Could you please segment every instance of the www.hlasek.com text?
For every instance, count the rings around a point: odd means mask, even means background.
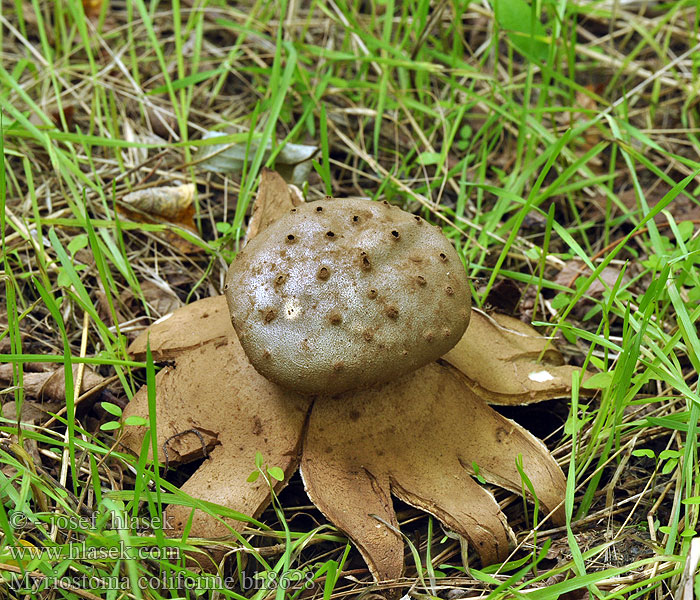
[[[135,559],[140,560],[178,560],[180,556],[180,549],[175,547],[143,546],[130,545],[121,540],[110,547],[100,546],[90,546],[85,543],[79,543],[47,547],[25,546],[15,546],[9,547],[10,554],[15,561],[23,561],[32,560],[37,558],[52,561],[68,560],[87,561]]]

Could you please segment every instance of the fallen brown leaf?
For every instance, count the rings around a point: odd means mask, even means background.
[[[23,374],[22,382],[25,398],[39,398],[41,391],[45,384],[52,374],[51,372],[34,372],[25,370]],[[8,387],[13,385],[13,365],[9,363],[4,364],[0,364],[0,385]]]
[[[100,16],[103,3],[103,0],[83,0],[82,2],[84,11],[86,16],[90,19],[94,19]]]
[[[75,114],[75,105],[69,104],[64,104],[59,106],[55,105],[44,108],[43,115],[48,116],[57,127],[65,131],[72,131]],[[32,111],[29,116],[29,121],[38,127],[42,127],[46,125],[45,121],[39,113]],[[63,126],[65,120],[65,129]]]
[[[186,184],[178,186],[165,186],[143,189],[125,195],[117,206],[118,212],[133,222],[148,223],[160,223],[165,222],[176,225],[196,234],[197,230],[194,220],[195,210],[193,203],[194,195],[196,189],[194,184]],[[166,230],[160,233],[163,238],[184,253],[188,254],[200,252],[201,249],[173,231]]]
[[[62,368],[58,368],[50,376],[40,391],[39,398],[46,400],[55,400],[65,402],[66,393],[65,384],[65,370]],[[103,383],[104,379],[89,367],[85,366],[84,368],[80,390],[79,394],[83,394]],[[77,379],[79,365],[73,365],[73,375],[74,383]]]
[[[591,271],[581,260],[570,260],[565,263],[564,267],[557,275],[553,282],[568,287],[573,287],[573,283],[578,277],[590,277]],[[600,297],[606,289],[605,286],[612,288],[615,284],[620,274],[620,269],[610,266],[606,266],[601,272],[597,279],[591,283],[586,292],[588,296],[595,297]],[[623,278],[623,284],[629,281],[629,277],[625,275]]]
[[[145,300],[155,311],[157,315],[163,315],[168,314],[180,307],[183,303],[177,295],[164,284],[159,284],[152,281],[146,280],[139,283],[141,291]]]
[[[25,398],[35,399],[48,404],[52,407],[45,410],[51,410],[65,404],[65,371],[62,366],[49,371],[43,371],[35,372],[26,370],[23,374],[23,388]],[[103,383],[104,379],[88,366],[84,370],[80,393],[84,393]],[[0,384],[10,385],[13,379],[12,364],[0,365]],[[77,377],[79,365],[75,364],[73,368],[74,382]]]
[[[9,401],[2,405],[2,415],[7,419],[13,421],[20,421],[33,424],[40,422],[44,418],[48,417],[47,410],[44,406],[30,401],[26,401],[22,403],[18,420],[18,416],[17,405],[15,401]]]
[[[195,188],[194,184],[186,184],[178,186],[167,186],[148,188],[130,193],[122,198],[123,208],[135,209],[142,213],[164,219],[195,231],[196,229],[193,219],[194,212],[193,203]],[[144,219],[142,216],[136,216],[134,220]]]

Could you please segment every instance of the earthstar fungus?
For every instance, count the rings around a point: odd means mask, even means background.
[[[522,487],[515,460],[519,457],[540,501],[556,523],[563,523],[564,474],[543,444],[523,428],[495,412],[487,403],[524,404],[567,394],[572,370],[553,349],[544,353],[543,363],[536,360],[547,344],[532,328],[510,319],[471,311],[471,326],[462,336],[467,319],[460,311],[469,307],[463,270],[454,249],[428,224],[389,206],[363,201],[329,200],[302,205],[273,172],[264,171],[257,203],[273,190],[277,208],[293,212],[259,231],[229,272],[227,294],[239,335],[233,329],[224,297],[207,298],[182,308],[147,329],[154,359],[175,361],[156,375],[157,439],[166,446],[170,464],[190,462],[209,450],[208,458],[182,487],[190,496],[220,504],[250,516],[259,516],[271,499],[265,481],[247,482],[258,450],[269,464],[282,467],[286,478],[275,487],[281,489],[299,466],[309,497],[358,547],[376,580],[396,579],[402,574],[404,549],[390,495],[431,513],[470,542],[484,563],[505,559],[512,534],[493,495],[472,478],[476,466],[483,479],[520,494]],[[189,536],[217,538],[246,525],[236,520],[222,521],[196,509]],[[380,355],[376,359],[388,376],[364,375],[357,370],[358,358],[370,342],[391,349],[398,365]],[[437,312],[421,321],[413,311],[425,299],[423,287],[444,291],[449,285],[454,293],[436,297],[453,308],[447,320]],[[308,334],[301,334],[296,319],[282,321],[286,303],[295,298],[294,309],[315,317]],[[378,227],[353,236],[352,223],[332,223],[350,206],[349,215],[378,221]],[[299,371],[279,367],[277,338],[292,342]],[[127,427],[123,443],[137,454],[142,449],[145,427]],[[397,248],[392,231],[396,230],[407,248],[396,253],[406,267],[392,274],[384,261]],[[146,388],[136,394],[124,414],[148,416]],[[412,227],[426,229],[442,239],[411,248]],[[176,534],[182,532],[192,509],[170,505]],[[330,231],[339,236],[321,256],[310,253],[316,239]],[[362,252],[366,252],[373,269],[389,278],[370,281],[361,268]],[[145,356],[146,332],[134,341],[129,350],[137,360]],[[363,310],[377,329],[369,342],[364,335],[368,325],[358,325]],[[376,297],[363,300],[362,311],[353,311],[353,304],[368,287],[377,291]],[[440,350],[410,358],[420,339]],[[336,298],[333,306],[312,290],[330,286]],[[472,330],[499,343],[469,343]],[[451,333],[425,340],[426,327],[439,333],[442,323]],[[356,269],[354,277],[342,277],[337,271],[341,263]],[[319,384],[308,383],[309,368],[320,366]],[[398,310],[395,327],[384,309],[389,304]],[[440,268],[442,251],[457,270]],[[307,234],[312,241],[306,251],[290,251],[290,247],[302,248]],[[339,358],[344,347],[352,348],[357,355]],[[386,230],[385,215],[401,223]],[[270,337],[266,331],[278,320],[280,328]],[[295,235],[295,243],[287,247],[284,236]],[[332,323],[333,310],[340,314],[340,323]],[[347,391],[356,382],[366,389]],[[332,368],[339,359],[344,361],[343,369]],[[332,272],[321,278],[324,265]],[[388,232],[380,244],[375,237]],[[265,322],[269,310],[278,312]],[[277,366],[271,372],[265,361]]]

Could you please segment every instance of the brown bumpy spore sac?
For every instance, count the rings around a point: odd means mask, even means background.
[[[238,254],[227,275],[226,294],[234,326],[250,362],[265,377],[289,389],[311,394],[335,394],[383,383],[414,370],[442,356],[460,340],[469,322],[471,302],[465,271],[457,253],[438,228],[417,217],[389,204],[357,199],[327,199],[300,206],[259,234]]]

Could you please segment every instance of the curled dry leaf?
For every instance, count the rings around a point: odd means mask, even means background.
[[[563,269],[558,273],[553,282],[568,287],[573,287],[575,282],[579,278],[586,278],[590,276],[591,270],[580,260],[575,259],[566,262]],[[612,289],[620,276],[621,272],[619,268],[612,266],[607,266],[602,270],[597,279],[593,281],[587,290],[586,295],[593,297],[601,297],[607,287]],[[628,275],[624,274],[622,282],[624,284],[628,283],[630,279]]]
[[[563,364],[563,358],[552,346],[551,341],[538,334],[533,328],[517,319],[499,314],[487,314],[477,310],[472,310],[471,322],[467,331],[455,347],[441,358],[461,371],[466,377],[466,383],[475,393],[490,403],[501,405],[521,405],[569,395],[571,390],[571,376],[578,368]]]
[[[178,186],[165,186],[143,189],[125,195],[117,206],[119,212],[132,221],[143,223],[159,223],[164,221],[180,227],[197,234],[197,229],[194,221],[195,209],[193,202],[196,189],[195,184],[186,184]],[[199,248],[173,231],[166,230],[161,233],[166,240],[185,253],[200,252]]]
[[[46,371],[37,372],[27,371],[25,365],[25,372],[23,373],[22,382],[25,398],[31,398],[38,399],[41,395],[41,391],[48,379],[52,376],[52,372]],[[0,385],[5,388],[2,393],[9,393],[14,380],[13,365],[9,363],[4,364],[0,364]]]
[[[25,363],[22,381],[24,399],[19,408],[15,401],[7,401],[2,404],[1,411],[3,417],[14,422],[19,421],[33,425],[47,422],[55,414],[65,410],[66,402],[65,371],[62,366],[49,371],[42,370],[34,371],[28,370],[35,367],[42,369],[48,365]],[[85,366],[81,383],[81,393],[93,397],[91,391],[98,387],[102,388],[105,380],[88,367]],[[19,443],[14,433],[10,438],[21,445],[20,447],[33,459],[35,464],[42,464],[36,440],[26,437]],[[14,378],[12,364],[0,364],[0,386],[11,386]],[[15,477],[14,468],[6,465],[1,471],[8,476]],[[79,365],[73,365],[74,386],[77,379]]]
[[[44,106],[42,111],[32,111],[29,115],[29,121],[34,125],[41,127],[46,125],[45,117],[47,117],[59,128],[72,133],[75,114],[75,105],[62,103],[63,104]]]
[[[18,416],[17,404],[14,400],[2,404],[2,416],[11,421],[21,421],[25,423],[35,424],[40,422],[43,419],[48,418],[47,409],[43,406],[31,401],[24,401],[21,406],[21,410]]]
[[[29,371],[26,364],[22,381],[25,398],[33,399],[43,403],[42,410],[53,411],[65,404],[65,371],[64,367],[54,368],[49,371],[44,370],[38,371]],[[104,382],[104,379],[87,365],[84,369],[80,393],[84,394]],[[11,385],[13,378],[12,364],[0,365],[0,385]],[[73,367],[74,385],[77,378],[79,367],[76,363]]]
[[[177,127],[177,123],[173,113],[170,109],[170,101],[166,93],[159,97],[156,95],[151,96],[151,103],[144,104],[142,108],[146,120],[155,135],[161,138],[162,141],[174,139]]]
[[[143,280],[140,284],[142,294],[147,303],[155,310],[157,315],[167,315],[184,304],[173,291],[163,280],[157,281]]]
[[[122,202],[127,209],[134,209],[143,213],[179,224],[196,232],[196,228],[192,218],[194,214],[193,203],[195,188],[194,184],[185,184],[178,186],[166,186],[149,188],[129,193],[122,198]],[[138,218],[134,220],[143,220],[144,217]]]
[[[250,143],[243,143],[212,145],[202,146],[197,155],[197,161],[203,169],[215,172],[227,173],[241,171],[246,161],[252,161],[258,149],[258,144],[255,140]],[[283,175],[286,180],[297,185],[301,185],[308,180],[312,165],[311,161],[320,149],[316,146],[287,143],[277,154],[275,158],[276,167]],[[209,139],[228,135],[223,132],[210,131],[204,134],[203,139]],[[269,157],[271,149],[270,143],[264,152],[264,162]]]
[[[65,370],[62,368],[57,368],[41,389],[40,397],[43,399],[65,401]],[[80,391],[81,395],[104,383],[104,378],[99,375],[89,367],[84,367]],[[73,372],[74,386],[78,376],[79,365],[73,365]]]
[[[84,11],[86,16],[90,19],[96,19],[100,15],[103,3],[103,0],[83,0],[82,2]]]

